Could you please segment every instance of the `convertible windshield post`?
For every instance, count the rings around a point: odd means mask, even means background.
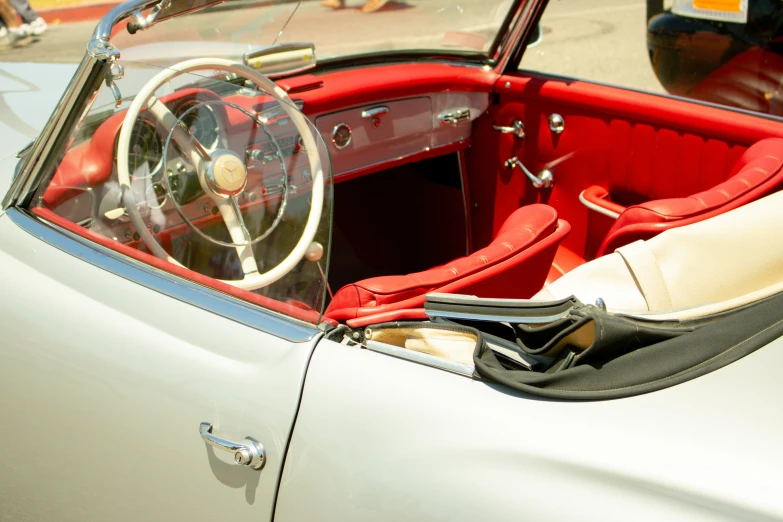
[[[88,108],[103,80],[106,61],[98,59],[88,53],[84,57],[49,120],[23,160],[24,164],[15,178],[3,202],[3,209],[18,205],[26,205],[45,177],[47,171],[45,167],[49,163],[49,159],[53,158],[65,148],[74,128]]]
[[[511,10],[508,14],[508,18],[506,22],[507,30],[498,34],[501,39],[495,48],[495,52],[493,56],[496,72],[503,74],[509,62],[518,51],[520,41],[529,31],[537,17],[536,9],[543,9],[536,2],[524,1],[520,1],[516,10]]]

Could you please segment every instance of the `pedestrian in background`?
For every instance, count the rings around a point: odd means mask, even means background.
[[[0,19],[3,23],[3,27],[0,27],[0,49],[6,49],[15,46],[23,45],[29,42],[30,38],[24,31],[17,20],[14,10],[7,0],[0,0]]]
[[[31,7],[28,0],[7,0],[10,5],[22,19],[21,29],[26,35],[37,36],[42,34],[46,31],[48,27],[46,23]],[[5,26],[1,22],[0,27]],[[2,33],[1,28],[0,33]]]
[[[384,7],[388,0],[369,0],[361,7],[361,11],[367,13],[371,13],[377,11],[383,7]],[[345,0],[323,0],[321,4],[332,9],[341,9],[345,8]]]

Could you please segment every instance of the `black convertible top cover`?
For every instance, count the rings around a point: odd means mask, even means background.
[[[658,390],[693,379],[729,364],[749,354],[783,335],[783,293],[737,310],[690,321],[652,321],[607,313],[594,305],[585,305],[572,298],[570,310],[559,318],[543,324],[538,321],[527,323],[510,320],[492,321],[464,318],[487,311],[481,305],[482,299],[471,298],[473,304],[444,305],[452,313],[435,314],[441,317],[452,315],[460,319],[446,319],[483,332],[475,349],[474,358],[476,374],[481,379],[503,384],[524,392],[553,398],[590,400],[622,398]],[[491,347],[486,340],[492,337],[506,339],[515,342],[520,355],[545,362],[532,370]],[[527,315],[524,308],[542,304],[531,301],[518,301],[525,304],[515,314],[509,304],[514,300],[504,300],[507,318]],[[426,304],[428,309],[439,308],[436,298]],[[562,310],[565,300],[548,304]]]

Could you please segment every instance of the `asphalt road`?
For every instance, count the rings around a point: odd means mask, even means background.
[[[522,62],[522,68],[547,72],[656,91],[662,90],[651,70],[646,52],[645,2],[636,0],[551,0],[543,19],[544,38],[540,45],[529,50]],[[386,50],[440,44],[444,37],[441,28],[455,28],[472,35],[471,46],[488,46],[493,27],[506,9],[496,1],[476,0],[406,0],[410,3],[391,2],[381,11],[371,14],[359,12],[362,0],[348,0],[346,9],[334,11],[321,7],[320,2],[309,0],[301,4],[279,41],[315,41],[320,56],[378,50]],[[164,39],[180,40],[191,39],[192,35],[175,36],[189,31],[203,34],[230,25],[233,39],[268,46],[285,23],[294,4],[279,4],[245,10],[234,10],[222,14],[193,16],[167,22],[134,37],[122,36],[121,48],[133,39],[133,44]],[[23,48],[0,52],[0,61],[67,62],[76,63],[83,55],[86,43],[94,27],[94,21],[53,26],[38,40]]]

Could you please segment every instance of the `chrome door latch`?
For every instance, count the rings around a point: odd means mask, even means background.
[[[535,188],[551,188],[554,183],[553,173],[548,169],[543,170],[537,175],[535,175],[525,167],[517,157],[513,157],[505,161],[505,166],[512,169],[515,167],[519,167]]]
[[[493,129],[501,133],[506,134],[514,134],[517,138],[521,139],[525,139],[525,128],[523,123],[519,120],[515,120],[512,122],[512,126],[505,126],[493,125]]]
[[[266,460],[265,454],[263,446],[259,442],[247,437],[242,442],[236,442],[221,438],[212,434],[212,423],[202,422],[200,425],[200,433],[203,440],[208,444],[220,450],[232,453],[236,464],[242,466],[247,466],[254,469],[259,470],[264,467]]]

